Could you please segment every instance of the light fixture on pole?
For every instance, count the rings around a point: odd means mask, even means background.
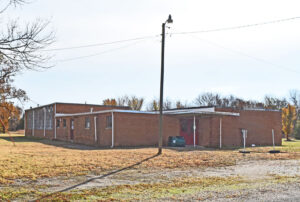
[[[161,69],[160,88],[160,95],[159,114],[159,133],[158,150],[158,154],[161,154],[162,152],[162,144],[163,140],[162,139],[163,133],[162,129],[163,125],[163,94],[164,76],[164,58],[165,40],[165,29],[166,23],[173,23],[173,21],[171,15],[169,15],[168,19],[163,23],[162,24],[162,37],[161,56]]]

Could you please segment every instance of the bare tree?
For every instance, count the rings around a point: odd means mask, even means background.
[[[43,49],[52,44],[54,40],[54,35],[52,31],[48,32],[47,29],[49,21],[37,20],[22,26],[21,26],[18,20],[14,20],[6,23],[6,25],[2,25],[3,29],[0,32],[0,104],[15,99],[24,100],[28,99],[24,90],[16,88],[13,84],[14,80],[13,79],[16,75],[24,70],[38,70],[51,67],[44,63],[49,59],[48,55],[42,52]],[[6,4],[3,8],[0,8],[0,15],[4,13],[10,6],[19,6],[28,2],[25,0],[7,0],[1,2]]]
[[[296,107],[297,118],[299,121],[300,117],[300,105],[299,107],[300,103],[300,91],[298,90],[292,89],[294,90],[290,90],[289,94],[289,98],[292,104]]]
[[[265,103],[264,101],[265,108],[269,109],[280,110],[285,107],[287,107],[289,103],[288,102],[285,98],[280,99],[280,98],[273,97],[269,96],[265,96]]]
[[[300,102],[300,92],[298,90],[292,89],[294,90],[290,90],[289,93],[289,98],[291,102],[294,106],[298,106]]]
[[[217,94],[206,92],[208,93],[203,93],[198,96],[194,101],[196,105],[201,106],[220,106],[222,101],[221,102],[221,97],[220,95],[216,93]]]
[[[50,67],[44,64],[49,58],[49,56],[40,52],[48,46],[53,43],[54,39],[54,35],[52,31],[46,31],[49,24],[49,21],[38,19],[33,22],[21,26],[18,20],[14,20],[7,23],[6,29],[2,29],[0,37],[0,53],[4,59],[8,61],[11,60],[15,62],[15,66],[19,71],[23,69],[30,69],[45,68]],[[9,6],[16,6],[25,4],[28,1],[24,0],[7,0],[7,5],[1,10],[0,14],[4,13]]]
[[[190,105],[186,102],[184,103],[179,100],[178,99],[175,103],[175,105],[177,109],[184,108],[188,108],[189,106]]]
[[[264,104],[260,102],[251,100],[245,100],[241,98],[236,97],[232,95],[223,97],[221,95],[217,93],[202,93],[204,94],[200,94],[195,100],[196,105],[201,106],[207,106],[226,107],[230,107],[238,109],[251,109],[264,108]]]
[[[171,100],[167,99],[165,99],[165,101],[163,103],[163,110],[168,110],[173,108],[173,104]]]
[[[117,105],[122,106],[128,106],[129,97],[126,95],[122,96],[117,98]]]
[[[149,111],[159,111],[160,108],[159,103],[159,99],[154,99],[148,104],[147,109]],[[168,99],[166,99],[163,104],[163,110],[173,109],[171,108],[173,108],[173,104],[172,101],[171,101]]]

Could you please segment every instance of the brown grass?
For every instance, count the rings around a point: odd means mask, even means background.
[[[229,177],[225,178],[219,177],[205,177],[201,178],[191,178],[177,179],[171,182],[163,182],[147,184],[142,183],[133,185],[122,185],[112,186],[101,188],[95,188],[88,190],[76,190],[71,192],[65,193],[58,193],[44,197],[41,201],[56,201],[85,200],[90,201],[92,200],[97,201],[101,200],[106,201],[123,201],[144,200],[146,201],[156,199],[167,198],[171,198],[172,200],[176,200],[176,196],[183,195],[191,195],[201,191],[207,190],[211,187],[214,191],[218,187],[234,186],[239,184],[244,183],[244,180],[238,177]]]
[[[50,145],[50,141],[46,140],[28,139],[24,137],[14,136],[15,146],[6,135],[6,138],[0,138],[0,146],[1,150],[0,157],[0,184],[12,183],[16,179],[28,179],[33,180],[44,177],[65,176],[82,175],[91,172],[99,174],[132,165],[156,154],[157,149],[153,148],[127,149],[103,149],[85,150],[65,148],[60,144],[54,142]],[[230,166],[241,160],[276,159],[291,159],[300,158],[300,152],[293,152],[277,154],[276,155],[265,153],[254,153],[244,156],[236,150],[216,151],[178,151],[169,149],[165,149],[161,155],[144,162],[136,167],[143,169],[183,169],[197,167],[203,168],[208,167]]]

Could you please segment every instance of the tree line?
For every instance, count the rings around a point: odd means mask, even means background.
[[[208,92],[199,94],[195,99],[189,102],[182,102],[181,100],[177,100],[173,101],[169,99],[165,99],[163,105],[163,109],[166,110],[176,108],[184,108],[205,106],[224,107],[229,107],[237,109],[262,109],[277,110],[281,110],[289,105],[295,106],[298,111],[300,108],[300,90],[291,90],[287,98],[284,97],[282,98],[271,96],[266,95],[263,101],[249,100],[234,96],[235,95],[223,96],[218,93],[214,93]],[[102,101],[102,105],[122,106],[126,106],[133,110],[140,110],[144,109],[148,111],[158,111],[160,106],[159,105],[159,99],[153,99],[148,102],[142,97],[125,95],[117,98],[108,98]]]

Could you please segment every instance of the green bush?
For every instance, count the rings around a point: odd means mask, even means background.
[[[296,139],[300,140],[300,121],[297,121],[297,122],[294,129],[293,135],[295,138]]]

